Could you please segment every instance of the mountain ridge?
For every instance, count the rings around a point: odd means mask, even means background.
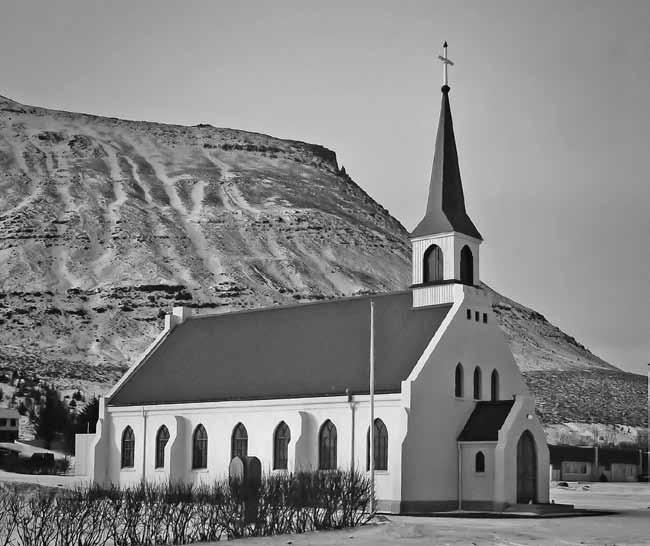
[[[178,304],[223,311],[405,289],[411,283],[410,244],[407,230],[338,166],[335,152],[320,145],[203,124],[188,126],[126,120],[22,105],[10,99],[0,99],[0,366],[17,365],[61,382],[101,389],[117,378],[155,336],[162,325],[162,309]],[[561,372],[575,372],[578,384],[592,385],[579,374],[617,375],[626,373],[592,354],[586,347],[546,321],[542,315],[489,289],[499,321],[523,374],[547,374],[537,380],[549,420],[565,418],[546,381]],[[637,410],[627,421],[642,422]],[[640,392],[635,381],[632,399]]]

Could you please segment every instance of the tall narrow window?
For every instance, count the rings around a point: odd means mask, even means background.
[[[498,372],[495,368],[491,375],[491,401],[495,401],[499,400],[499,376]]]
[[[192,455],[192,469],[202,469],[207,468],[207,459],[208,437],[207,432],[201,423],[195,429],[193,434]]]
[[[322,470],[337,469],[337,433],[335,425],[328,419],[321,427],[319,434],[319,469]]]
[[[123,431],[121,443],[121,468],[130,468],[134,467],[135,438],[134,433],[131,427],[127,426]]]
[[[466,244],[461,250],[460,271],[460,279],[462,283],[472,285],[474,284],[473,271],[473,256],[471,250]]]
[[[458,363],[455,370],[455,397],[462,398],[464,394],[463,384],[464,380],[464,376],[462,364]]]
[[[374,446],[373,452],[374,456],[374,466],[375,470],[388,470],[388,434],[387,429],[384,423],[381,419],[377,418],[374,422],[373,440]],[[366,466],[369,471],[370,468],[370,431],[368,429],[366,447]]]
[[[484,452],[480,451],[476,453],[475,460],[475,472],[480,473],[486,472],[485,471],[485,457]]]
[[[164,468],[165,450],[166,445],[169,440],[169,432],[166,426],[162,425],[159,429],[156,435],[155,465],[155,468]]]
[[[473,392],[475,400],[481,400],[482,382],[482,376],[481,369],[477,366],[474,371],[474,392]]]
[[[245,427],[242,423],[238,423],[235,427],[232,434],[231,445],[231,458],[238,457],[247,457],[248,438],[247,431]]]
[[[443,278],[443,256],[442,251],[438,245],[432,245],[424,252],[423,263],[424,267],[423,276],[423,282],[425,283],[442,280]]]
[[[274,469],[287,469],[288,465],[288,445],[290,441],[290,430],[286,423],[283,420],[277,427],[274,434],[274,443],[273,466]]]

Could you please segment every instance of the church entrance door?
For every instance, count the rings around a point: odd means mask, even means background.
[[[528,503],[532,501],[534,504],[537,500],[537,459],[534,439],[529,431],[525,431],[521,436],[518,442],[517,449],[517,503]]]

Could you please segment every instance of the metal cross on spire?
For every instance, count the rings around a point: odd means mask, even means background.
[[[448,58],[447,51],[448,43],[445,41],[443,45],[444,55],[442,56],[439,55],[438,58],[443,64],[443,85],[448,87],[448,65],[454,66],[454,63]]]

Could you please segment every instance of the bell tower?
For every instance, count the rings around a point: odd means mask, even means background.
[[[483,239],[466,211],[449,99],[448,66],[454,65],[447,55],[447,42],[443,45],[444,55],[438,57],[443,64],[442,101],[433,162],[428,200],[425,215],[410,235],[412,246],[412,272],[413,307],[419,307],[452,303],[461,287],[479,287],[479,247]]]

